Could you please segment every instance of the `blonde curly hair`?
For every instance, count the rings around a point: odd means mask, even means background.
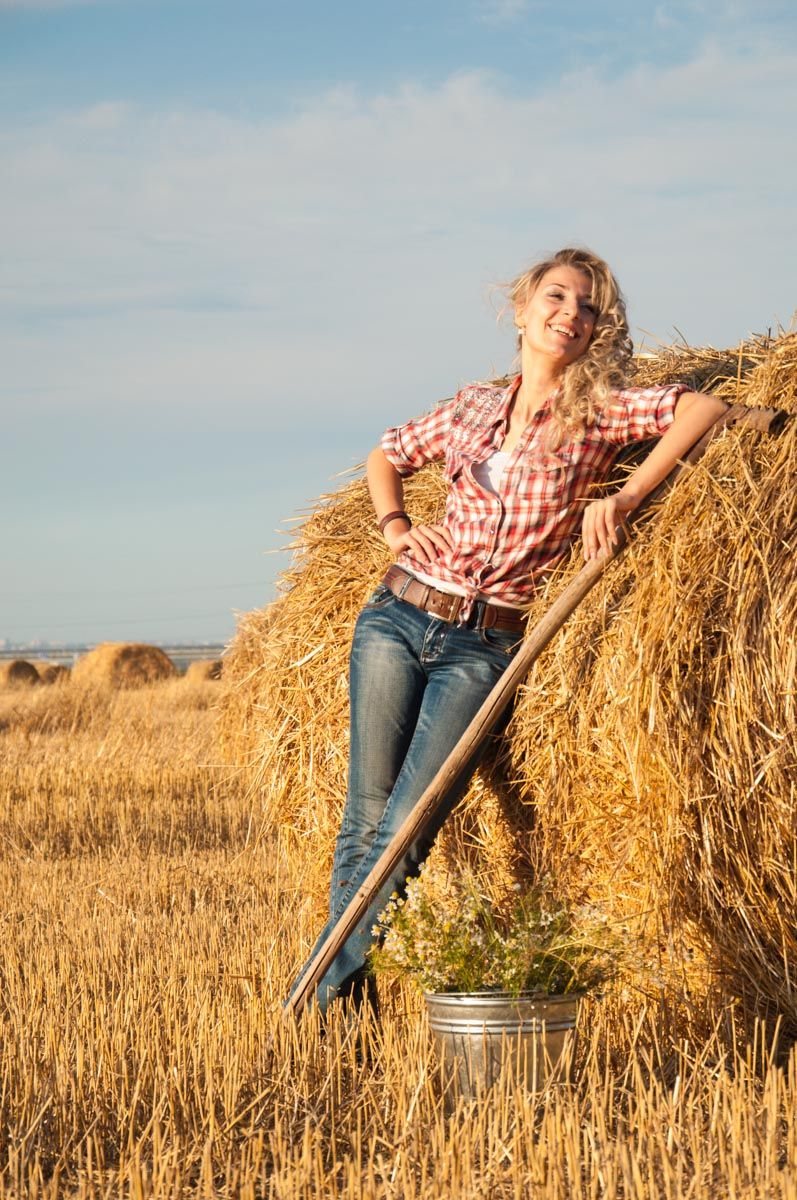
[[[514,307],[524,305],[548,271],[558,266],[568,266],[580,271],[590,279],[596,317],[593,332],[587,351],[565,369],[561,386],[551,403],[555,434],[554,450],[566,439],[582,437],[585,427],[593,422],[598,411],[609,402],[611,390],[624,385],[633,351],[628,328],[625,302],[617,282],[607,263],[587,249],[567,247],[522,273],[507,286],[508,297]]]

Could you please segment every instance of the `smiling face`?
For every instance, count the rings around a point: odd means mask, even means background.
[[[542,354],[553,360],[558,371],[563,370],[586,351],[593,333],[597,314],[592,298],[592,285],[589,275],[572,266],[555,266],[544,274],[536,288],[515,310],[515,320],[522,337],[522,350]]]

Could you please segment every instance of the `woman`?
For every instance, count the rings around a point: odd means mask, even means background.
[[[585,559],[607,552],[616,539],[615,528],[726,408],[717,398],[689,391],[683,383],[644,389],[623,387],[632,352],[623,299],[608,265],[587,250],[566,248],[517,277],[509,290],[520,346],[521,373],[507,386],[474,384],[425,416],[388,430],[367,460],[367,479],[379,527],[396,560],[358,617],[350,659],[351,731],[348,794],[333,863],[328,921],[316,944],[317,950],[496,682],[522,640],[527,605],[544,574],[562,557],[581,526]],[[452,791],[435,827],[417,840],[319,983],[315,996],[322,1013],[335,997],[376,1000],[365,969],[376,917],[392,893],[417,871],[476,765],[475,759]],[[403,506],[402,479],[428,462],[442,459],[450,488],[441,525],[413,525]],[[655,436],[661,440],[615,493],[587,504],[590,485],[605,479],[619,445]]]

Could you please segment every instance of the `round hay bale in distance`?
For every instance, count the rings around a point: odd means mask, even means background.
[[[0,662],[0,688],[11,689],[23,689],[38,686],[40,678],[35,666],[26,660],[20,659],[14,659],[7,661]]]
[[[110,642],[100,644],[77,661],[73,669],[73,677],[76,681],[101,684],[121,688],[132,688],[170,679],[177,675],[176,667],[167,654],[159,647],[147,644]]]
[[[70,668],[63,664],[46,662],[36,662],[35,666],[41,683],[49,685],[66,682],[69,678],[71,673]]]
[[[186,681],[194,682],[198,682],[210,680],[216,681],[221,679],[222,673],[223,663],[221,659],[213,660],[198,660],[189,664],[185,674]]]

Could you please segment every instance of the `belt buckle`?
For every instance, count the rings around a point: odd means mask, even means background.
[[[452,624],[456,617],[459,607],[458,602],[460,598],[453,594],[448,594],[439,589],[431,588],[427,610],[432,612],[435,617]]]

